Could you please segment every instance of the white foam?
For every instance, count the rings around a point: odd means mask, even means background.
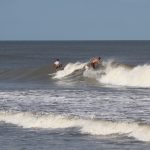
[[[63,70],[58,71],[54,77],[52,78],[56,79],[60,79],[69,75],[75,71],[83,68],[86,64],[87,63],[83,63],[77,62],[75,63],[71,63],[67,64]]]
[[[150,65],[147,65],[137,66],[133,68],[128,68],[123,66],[113,67],[111,65],[107,65],[105,72],[107,74],[98,79],[101,83],[116,85],[130,86],[145,87],[150,87]]]
[[[85,119],[74,117],[64,116],[60,115],[44,114],[34,114],[27,112],[26,113],[20,112],[0,112],[0,121],[3,121],[7,123],[15,124],[19,126],[21,126],[25,128],[48,128],[55,129],[60,128],[79,127],[81,132],[81,133],[85,134],[86,133],[93,135],[102,135],[121,134],[125,134],[130,137],[133,137],[139,140],[144,141],[150,141],[150,126],[145,124],[141,125],[140,125],[136,123],[116,122],[105,121],[90,119]]]
[[[86,77],[94,79],[98,79],[103,75],[103,71],[101,70],[100,70],[87,69],[83,72],[83,76]]]
[[[88,69],[84,71],[83,76],[90,78],[92,78],[98,80],[100,83],[114,85],[128,86],[141,87],[150,87],[150,65],[148,64],[143,65],[139,65],[135,67],[131,67],[127,65],[114,63],[114,62],[110,60],[107,62],[103,62],[104,68],[98,70]]]

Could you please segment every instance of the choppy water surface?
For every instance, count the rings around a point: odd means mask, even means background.
[[[0,42],[0,132],[0,145],[1,149],[62,149],[114,149],[150,149],[150,78],[149,80],[150,72],[149,57],[150,41],[100,41],[86,42]],[[84,69],[84,67],[92,56],[101,56],[103,59],[103,67],[96,70],[90,69]],[[52,63],[58,56],[64,64],[64,70],[53,73]]]

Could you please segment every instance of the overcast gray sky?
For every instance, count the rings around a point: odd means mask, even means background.
[[[150,0],[0,0],[0,40],[150,40]]]

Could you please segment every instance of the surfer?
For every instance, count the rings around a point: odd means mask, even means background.
[[[57,71],[59,70],[62,69],[62,65],[59,59],[56,59],[53,65],[56,72]]]
[[[94,68],[92,69],[96,69],[97,65],[101,64],[102,62],[101,57],[95,57],[91,59],[88,66]]]

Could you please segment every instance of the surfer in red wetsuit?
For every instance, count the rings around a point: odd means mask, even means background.
[[[96,66],[100,64],[101,64],[102,60],[101,61],[101,57],[95,57],[91,59],[89,63],[90,66],[94,69],[96,69]]]

